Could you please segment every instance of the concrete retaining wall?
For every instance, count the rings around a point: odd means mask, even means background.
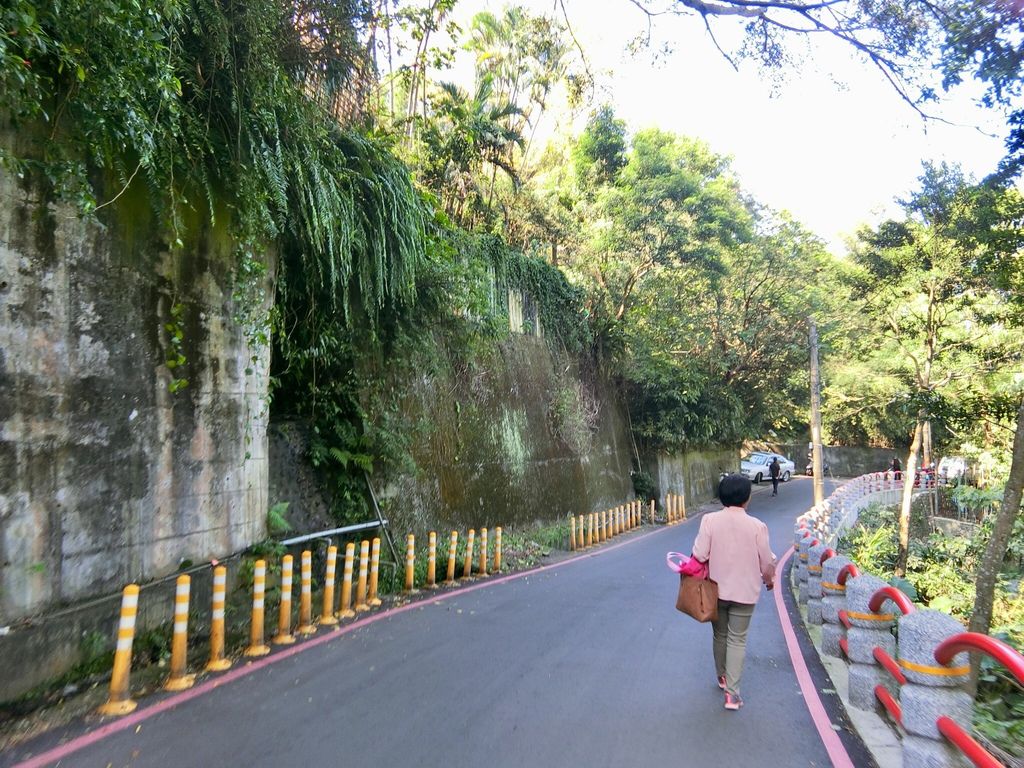
[[[719,480],[722,472],[737,472],[739,468],[739,448],[708,448],[673,454],[658,453],[644,457],[644,467],[656,482],[659,506],[664,507],[666,493],[683,494],[687,504],[700,504],[716,497]]]
[[[97,221],[83,221],[67,208],[53,204],[44,187],[0,173],[0,626],[90,596],[117,592],[124,584],[175,572],[183,561],[198,562],[242,549],[264,536],[266,507],[265,395],[267,351],[253,358],[242,330],[232,319],[234,245],[224,230],[198,219],[188,225],[183,247],[170,251],[160,237],[143,198],[128,192]],[[178,354],[171,337],[179,331],[185,363],[172,369],[166,363]],[[9,638],[0,638],[0,656],[7,660]],[[171,392],[174,377],[189,381],[180,391]]]

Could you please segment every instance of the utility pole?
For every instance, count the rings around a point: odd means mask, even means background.
[[[812,455],[813,487],[815,505],[824,502],[824,486],[822,452],[821,429],[820,377],[818,355],[818,338],[816,326],[814,319],[808,316],[810,352],[811,421]]]

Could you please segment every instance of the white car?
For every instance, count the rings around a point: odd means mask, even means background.
[[[787,482],[795,471],[795,463],[780,454],[765,452],[754,452],[743,458],[741,462],[741,473],[756,484],[770,478],[769,466],[774,458],[778,458],[780,465],[780,480]]]

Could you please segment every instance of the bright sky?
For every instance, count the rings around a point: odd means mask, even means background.
[[[991,172],[1003,155],[1003,123],[962,97],[931,108],[948,121],[974,127],[984,121],[989,137],[972,127],[954,127],[934,121],[925,123],[875,71],[838,43],[815,45],[812,58],[791,72],[779,87],[762,79],[753,63],[741,64],[737,74],[710,41],[699,17],[658,18],[654,26],[654,50],[668,42],[675,51],[656,64],[650,51],[628,52],[628,42],[646,30],[646,18],[626,0],[564,0],[569,19],[600,84],[599,101],[611,103],[630,128],[657,127],[706,140],[716,152],[733,157],[733,166],[744,187],[758,200],[778,210],[787,210],[843,253],[843,236],[864,222],[874,223],[898,211],[892,200],[913,190],[923,160],[956,162],[976,178]],[[483,9],[499,14],[508,3],[496,0],[463,0],[454,17],[466,28],[473,14]],[[553,14],[553,0],[519,0],[519,4],[538,14]],[[724,47],[731,24],[725,19],[715,28]],[[468,85],[471,70],[466,69],[450,78]]]

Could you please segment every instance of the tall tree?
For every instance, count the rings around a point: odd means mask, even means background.
[[[919,188],[904,204],[907,219],[887,222],[874,231],[863,233],[854,259],[862,270],[857,279],[867,316],[874,323],[879,343],[872,357],[878,370],[903,382],[902,394],[912,423],[913,437],[905,471],[904,493],[901,506],[898,574],[904,574],[909,546],[909,518],[917,465],[926,427],[933,413],[941,412],[948,401],[957,399],[980,375],[1021,359],[1021,338],[1004,327],[1008,308],[1000,296],[993,294],[976,269],[977,260],[983,257],[978,238],[965,235],[977,228],[977,196],[957,168],[926,164]]]

